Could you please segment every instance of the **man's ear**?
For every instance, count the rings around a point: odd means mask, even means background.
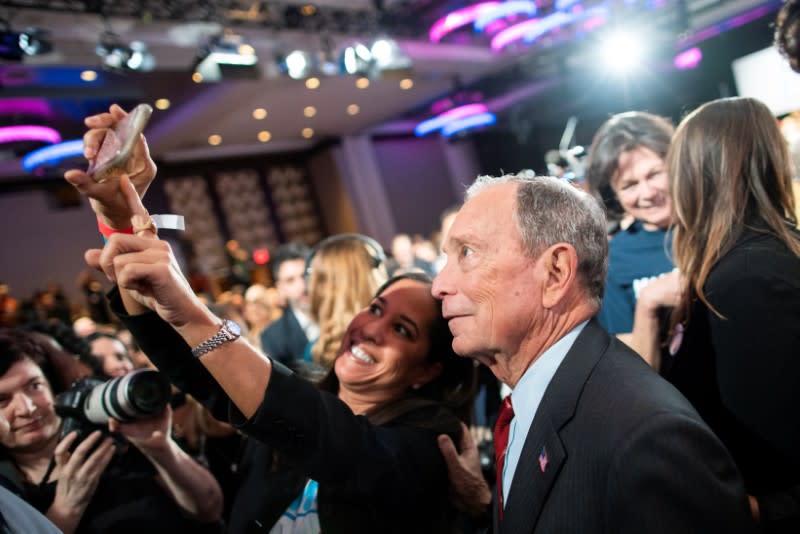
[[[545,272],[545,281],[542,293],[542,305],[547,309],[557,306],[565,297],[573,286],[577,277],[578,259],[574,247],[565,243],[558,243],[545,250],[541,257],[541,265]]]

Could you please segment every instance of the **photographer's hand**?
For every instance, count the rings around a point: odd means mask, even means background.
[[[73,452],[69,450],[77,438],[77,433],[73,432],[60,441],[55,450],[56,471],[58,476],[55,497],[46,515],[55,524],[66,534],[74,532],[86,508],[93,497],[101,476],[114,455],[114,446],[111,438],[106,438],[92,451],[102,436],[101,431],[95,431],[80,443]]]
[[[479,517],[487,512],[492,500],[492,494],[481,470],[478,448],[468,428],[462,422],[462,436],[460,444],[461,453],[459,454],[449,436],[443,434],[438,437],[438,445],[447,465],[450,488],[450,500],[456,508],[474,518]]]
[[[172,409],[168,404],[164,411],[158,416],[127,423],[121,423],[113,419],[109,421],[109,430],[121,433],[146,456],[156,469],[159,477],[177,503],[185,512],[203,521],[217,521],[221,518],[223,501],[221,488],[209,471],[200,465],[184,452],[171,437]]]
[[[94,181],[84,170],[72,169],[65,172],[64,178],[83,194],[89,197],[93,209],[106,225],[119,229],[128,227],[132,214],[129,210],[128,204],[120,193],[119,176],[113,176],[100,183]],[[84,136],[84,155],[90,162],[94,161],[105,137],[115,124],[128,115],[124,110],[114,103],[107,112],[85,118],[85,123],[89,130]],[[144,136],[140,136],[126,169],[127,173],[135,187],[139,197],[143,197],[156,175],[156,165],[150,156],[148,147]]]
[[[169,447],[172,412],[171,406],[167,405],[160,415],[125,423],[113,419],[109,420],[109,431],[121,434],[146,455],[153,454],[163,451]]]

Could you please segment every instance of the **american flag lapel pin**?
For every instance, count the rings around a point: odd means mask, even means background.
[[[538,460],[541,472],[544,473],[546,470],[547,465],[549,460],[548,457],[547,452],[545,447],[543,447],[538,457]]]

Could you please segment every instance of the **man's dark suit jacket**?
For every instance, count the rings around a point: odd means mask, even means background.
[[[287,307],[279,319],[264,330],[261,335],[261,345],[264,352],[274,359],[284,364],[288,364],[293,361],[302,359],[306,346],[309,341],[303,329],[300,325],[291,307]]]
[[[529,431],[507,496],[503,522],[498,523],[496,503],[494,533],[610,533],[729,533],[754,531],[743,484],[728,453],[685,398],[624,344],[610,337],[595,320],[591,320],[581,333],[549,384]]]

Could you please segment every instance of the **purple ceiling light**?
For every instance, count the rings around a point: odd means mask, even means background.
[[[473,103],[460,106],[444,112],[430,119],[420,122],[415,128],[415,135],[421,137],[439,129],[443,129],[451,123],[463,120],[469,117],[486,114],[488,110],[485,104],[479,103]]]
[[[500,2],[484,2],[459,9],[449,13],[435,22],[432,26],[429,32],[429,39],[433,42],[440,42],[443,37],[457,29],[473,23],[479,17],[484,13],[488,12],[495,8]]]
[[[496,120],[496,116],[492,113],[488,112],[486,113],[482,113],[457,120],[449,123],[442,128],[442,135],[449,137],[459,132],[483,126],[495,124]]]
[[[49,127],[34,125],[15,125],[17,126],[0,127],[0,144],[24,141],[40,141],[50,143],[58,143],[62,140],[60,134],[55,130]]]
[[[676,55],[673,62],[675,67],[680,70],[687,70],[696,68],[700,63],[702,59],[702,53],[700,49],[695,46]]]
[[[523,15],[532,16],[537,13],[538,8],[535,2],[530,0],[509,0],[483,13],[475,20],[474,25],[475,30],[481,32],[487,29],[490,24],[498,20],[515,15]]]
[[[8,99],[0,99],[0,115],[27,115],[53,119],[54,113],[50,105],[46,99],[40,98],[12,98]]]
[[[531,44],[544,35],[568,25],[584,21],[593,23],[591,28],[583,27],[587,31],[602,24],[601,19],[604,21],[608,14],[608,8],[602,5],[586,9],[580,4],[575,4],[570,11],[556,11],[540,19],[531,19],[512,26],[494,36],[491,41],[491,48],[493,52],[498,52],[516,41],[523,41],[527,44]]]

